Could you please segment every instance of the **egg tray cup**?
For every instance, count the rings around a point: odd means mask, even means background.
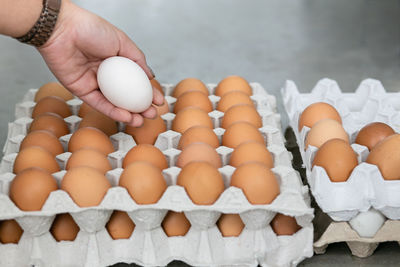
[[[126,153],[136,144],[131,136],[123,133],[124,125],[119,123],[119,133],[110,137],[116,151],[108,155],[112,168],[106,175],[112,185],[99,206],[87,208],[79,208],[65,191],[58,190],[51,193],[41,211],[33,212],[24,212],[18,209],[8,197],[9,185],[15,175],[12,174],[13,164],[21,142],[26,134],[32,120],[30,117],[34,106],[33,99],[37,89],[28,90],[23,102],[16,105],[16,120],[9,124],[8,138],[4,147],[5,154],[0,165],[0,219],[8,219],[15,218],[25,231],[18,245],[0,245],[0,254],[17,255],[14,259],[29,263],[35,262],[39,265],[50,265],[61,262],[66,265],[105,266],[120,262],[135,263],[143,265],[164,265],[173,260],[181,260],[189,264],[199,266],[236,265],[245,266],[289,266],[296,265],[305,258],[312,256],[313,211],[309,204],[308,187],[303,186],[299,175],[291,166],[292,155],[287,151],[284,145],[285,140],[280,129],[280,116],[276,112],[276,100],[257,83],[251,83],[254,95],[250,96],[262,118],[263,126],[259,129],[264,137],[273,156],[275,166],[272,170],[278,178],[281,193],[270,205],[253,205],[248,202],[241,189],[229,186],[231,176],[236,168],[227,165],[233,149],[222,146],[216,149],[222,160],[224,166],[219,169],[223,177],[226,189],[215,203],[209,206],[194,205],[183,188],[175,184],[180,170],[175,164],[180,151],[176,148],[181,134],[170,130],[174,116],[173,112],[162,115],[167,127],[167,131],[159,135],[155,144],[166,156],[169,167],[163,171],[164,178],[169,186],[158,203],[150,205],[137,205],[124,188],[117,186],[122,169],[122,163]],[[113,210],[126,210],[136,226],[131,238],[126,240],[112,240],[104,226]],[[69,212],[81,229],[75,241],[56,242],[49,232],[55,214]],[[167,210],[184,211],[192,226],[184,237],[167,237],[160,226]],[[215,224],[221,213],[239,213],[246,226],[239,237],[222,237]],[[302,229],[291,236],[276,236],[269,224],[277,212],[295,217]],[[72,133],[77,129],[81,119],[77,115],[82,102],[78,99],[67,101],[74,115],[65,119]],[[71,153],[65,152],[55,157],[62,171],[53,174],[59,185],[64,175],[66,163]],[[212,110],[209,114],[214,124],[214,130],[221,142],[224,129],[218,128],[224,113]],[[162,85],[171,111],[176,99],[170,96],[174,85]],[[71,134],[59,138],[66,152]],[[218,96],[210,95],[210,99],[215,109],[219,100]],[[211,95],[215,89],[215,84],[207,84]],[[0,256],[0,266],[7,266],[7,261]]]
[[[318,166],[312,168],[312,164],[317,148],[312,146],[304,150],[305,141],[309,128],[303,127],[302,132],[298,131],[298,120],[301,113],[309,104],[321,101],[334,105],[342,117],[343,126],[349,135],[349,140],[353,143],[360,129],[367,124],[374,121],[384,122],[391,126],[397,132],[399,128],[396,113],[399,107],[396,101],[400,99],[400,93],[386,93],[379,81],[368,79],[362,82],[355,93],[341,93],[336,82],[328,79],[321,79],[309,94],[300,94],[294,82],[287,81],[282,91],[285,108],[290,120],[290,125],[293,130],[306,173],[306,178],[317,206],[314,224],[316,231],[314,247],[316,253],[323,253],[328,244],[343,241],[347,242],[354,256],[365,257],[371,255],[379,242],[400,241],[398,232],[400,213],[400,197],[398,193],[400,189],[400,181],[394,181],[384,180],[377,166],[364,163],[369,153],[367,147],[356,144],[351,145],[357,156],[359,164],[354,170],[346,182],[332,182],[324,169]],[[359,225],[353,223],[370,210],[377,210],[389,219],[385,220],[378,218],[374,229],[375,233],[372,237],[361,237],[359,233],[363,224]],[[325,215],[322,220],[318,219],[320,213]],[[365,225],[370,223],[364,220]],[[358,117],[362,113],[364,117]]]

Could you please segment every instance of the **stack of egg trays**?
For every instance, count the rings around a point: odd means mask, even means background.
[[[0,220],[15,218],[25,231],[19,244],[0,245],[0,266],[11,266],[33,264],[39,266],[108,266],[119,262],[134,263],[142,265],[165,265],[174,260],[181,260],[191,265],[202,266],[236,265],[245,266],[291,266],[296,265],[305,258],[312,256],[313,216],[307,187],[302,184],[300,176],[291,166],[292,155],[286,150],[280,126],[280,117],[276,110],[276,101],[274,96],[268,95],[259,83],[251,83],[253,90],[252,98],[263,120],[263,127],[259,129],[263,135],[273,156],[275,166],[272,170],[277,176],[280,186],[281,193],[270,205],[251,205],[240,188],[229,186],[234,167],[227,165],[232,149],[222,146],[216,149],[223,162],[223,167],[219,169],[223,177],[226,189],[215,203],[209,206],[196,205],[191,201],[183,187],[176,186],[176,180],[181,168],[174,166],[180,151],[176,149],[181,134],[170,130],[175,115],[171,113],[162,115],[168,130],[158,136],[155,144],[166,156],[169,167],[162,172],[169,186],[158,203],[150,205],[137,205],[125,189],[118,186],[124,155],[136,144],[131,136],[123,133],[124,125],[120,124],[118,133],[110,137],[116,151],[107,156],[113,169],[106,174],[112,185],[100,205],[95,207],[81,208],[76,205],[66,192],[59,190],[51,193],[41,211],[33,212],[24,212],[18,209],[10,199],[8,194],[10,183],[15,176],[12,172],[13,164],[21,142],[29,128],[36,90],[31,88],[25,96],[23,102],[16,105],[16,120],[9,124],[8,138],[4,147],[4,156],[0,165]],[[123,240],[113,240],[104,227],[114,209],[128,212],[136,226],[131,238]],[[75,240],[56,242],[49,232],[54,216],[61,213],[71,213],[81,230]],[[188,233],[182,237],[167,237],[160,225],[168,210],[183,211],[192,225]],[[246,226],[239,237],[223,237],[215,224],[221,213],[239,213]],[[295,217],[297,222],[303,228],[291,236],[276,236],[269,224],[277,212]],[[78,98],[67,102],[74,115],[65,119],[72,133],[77,129],[81,119],[77,116],[81,102]],[[221,141],[224,129],[219,128],[224,113],[214,110],[208,114],[213,120],[215,132]],[[62,171],[53,174],[59,185],[65,173],[65,165],[71,153],[66,152],[56,157]],[[174,86],[169,84],[162,84],[171,111],[176,99],[170,96]],[[208,84],[214,109],[220,98],[213,94],[216,84]],[[59,138],[66,151],[71,134]]]
[[[398,133],[400,129],[400,93],[387,93],[380,81],[372,79],[363,80],[354,93],[343,93],[335,80],[325,79],[319,81],[310,93],[301,94],[293,81],[287,81],[282,89],[283,102],[290,121],[290,125],[294,131],[306,172],[307,180],[314,198],[320,209],[329,216],[332,224],[323,223],[327,229],[319,229],[316,223],[316,231],[326,230],[318,241],[314,243],[314,248],[317,253],[324,253],[328,244],[343,241],[347,242],[354,255],[365,257],[372,254],[379,242],[394,241],[400,241],[400,181],[394,180],[384,180],[377,166],[364,163],[369,153],[367,147],[354,143],[359,130],[367,124],[373,122],[384,122],[393,128]],[[346,182],[331,182],[326,172],[322,167],[316,166],[312,169],[312,164],[317,148],[312,146],[304,150],[305,139],[310,128],[305,126],[299,133],[298,126],[298,120],[303,110],[309,105],[316,102],[325,102],[334,106],[341,116],[344,129],[348,133],[352,148],[357,153],[359,164],[354,170]],[[362,238],[350,226],[347,222],[371,208],[378,210],[389,219],[377,227],[374,238]]]

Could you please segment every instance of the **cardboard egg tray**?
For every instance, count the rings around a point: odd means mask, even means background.
[[[359,165],[354,169],[347,182],[332,182],[324,169],[318,166],[312,168],[312,164],[317,148],[311,145],[304,151],[305,139],[310,128],[304,126],[302,131],[298,132],[298,120],[303,110],[310,104],[321,101],[333,105],[341,115],[344,129],[348,133],[350,142],[353,143],[360,129],[369,123],[377,121],[387,123],[398,133],[400,128],[399,105],[400,93],[387,93],[379,81],[371,79],[364,80],[359,86],[355,93],[342,93],[337,83],[329,79],[321,79],[309,94],[300,94],[294,82],[288,80],[282,90],[284,104],[295,136],[306,173],[306,178],[318,207],[322,210],[321,214],[325,214],[329,216],[319,216],[317,211],[315,222],[316,230],[314,248],[317,253],[323,253],[328,244],[343,241],[347,242],[353,254],[362,257],[371,255],[379,242],[394,241],[400,241],[400,237],[397,233],[400,229],[400,198],[398,193],[400,189],[400,181],[392,180],[384,180],[377,166],[365,162],[369,152],[366,146],[355,144],[351,145],[358,157]],[[358,226],[353,221],[372,209],[378,210],[388,219],[376,227],[375,235],[368,237],[361,237],[358,233]],[[392,236],[387,234],[388,229],[393,230]]]
[[[25,231],[18,244],[0,245],[0,266],[10,266],[34,264],[38,266],[108,266],[119,262],[134,263],[150,266],[167,264],[173,260],[180,260],[192,265],[203,266],[235,265],[242,266],[289,266],[296,265],[305,258],[312,256],[313,211],[310,207],[310,201],[307,187],[303,185],[299,175],[291,166],[292,155],[285,148],[283,135],[280,128],[280,117],[276,112],[276,101],[274,97],[267,94],[262,86],[257,83],[252,83],[253,93],[252,99],[264,122],[260,130],[274,159],[274,166],[272,170],[278,178],[281,193],[270,205],[252,205],[247,200],[241,189],[229,186],[234,167],[227,165],[233,149],[221,146],[216,149],[222,160],[224,166],[219,169],[223,177],[226,189],[215,203],[209,206],[195,205],[190,199],[183,187],[177,186],[176,182],[180,169],[174,165],[181,151],[176,148],[181,134],[170,130],[174,114],[170,113],[161,115],[167,126],[167,131],[159,135],[155,144],[166,156],[169,167],[162,171],[168,187],[159,201],[151,205],[137,205],[125,189],[118,186],[119,178],[122,172],[122,163],[126,153],[136,144],[131,136],[123,133],[124,125],[119,125],[120,132],[110,137],[116,151],[107,156],[113,169],[106,174],[112,186],[99,206],[86,208],[79,208],[65,191],[59,190],[52,192],[41,210],[36,212],[24,212],[18,209],[8,196],[9,186],[15,176],[12,172],[14,162],[21,142],[29,129],[34,102],[35,89],[29,90],[22,102],[16,105],[16,120],[9,124],[8,137],[4,147],[4,156],[0,164],[0,220],[15,218]],[[113,210],[127,211],[136,226],[131,238],[123,240],[113,240],[108,233],[105,226]],[[56,214],[69,212],[81,229],[74,241],[56,242],[49,230]],[[183,211],[192,225],[188,233],[180,237],[167,237],[160,225],[168,210]],[[238,237],[222,237],[216,224],[221,213],[239,213],[246,227]],[[276,236],[269,224],[277,212],[295,217],[297,222],[303,228],[291,236]],[[65,119],[72,133],[77,129],[81,119],[77,116],[81,102],[78,98],[67,102],[74,115]],[[219,128],[224,113],[215,110],[209,113],[214,125],[214,130],[220,141],[225,129]],[[55,157],[62,171],[53,174],[59,185],[65,173],[65,165],[71,153],[65,152]],[[170,96],[174,86],[164,84],[163,88],[171,111],[176,99]],[[215,109],[220,97],[213,95],[215,84],[209,84],[210,99]],[[66,152],[71,134],[59,138]]]

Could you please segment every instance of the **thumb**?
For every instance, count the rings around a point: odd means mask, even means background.
[[[146,59],[144,54],[136,45],[124,32],[120,31],[119,30],[120,45],[120,49],[118,55],[121,56],[126,57],[132,60],[138,64],[145,72],[147,75],[149,79],[151,79],[155,78],[154,72],[152,70],[147,64]]]

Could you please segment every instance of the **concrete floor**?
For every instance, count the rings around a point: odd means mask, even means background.
[[[279,93],[279,89],[287,78],[294,80],[303,92],[309,91],[321,77],[328,77],[337,80],[344,91],[353,92],[362,79],[369,77],[380,79],[388,91],[398,91],[400,87],[399,45],[400,1],[390,0],[337,0],[333,1],[321,0],[255,0],[251,1],[237,0],[165,0],[121,0],[117,1],[101,0],[84,0],[75,2],[107,19],[127,33],[145,53],[160,82],[175,83],[186,77],[197,77],[206,82],[217,82],[227,75],[234,74],[240,75],[251,81],[258,81],[271,93],[278,97],[279,109],[283,116],[283,126],[287,125]],[[54,79],[39,55],[33,48],[20,44],[9,38],[0,36],[0,86],[2,93],[0,100],[0,140],[5,140],[7,132],[7,122],[13,120],[14,107],[28,88],[38,87],[42,84]],[[303,266],[339,265],[354,266],[377,265],[398,266],[400,251],[397,244],[389,243],[380,246],[373,256],[363,259],[351,257],[348,248],[343,244],[329,246],[326,254],[314,257],[303,262]],[[170,266],[182,266],[178,262]]]

